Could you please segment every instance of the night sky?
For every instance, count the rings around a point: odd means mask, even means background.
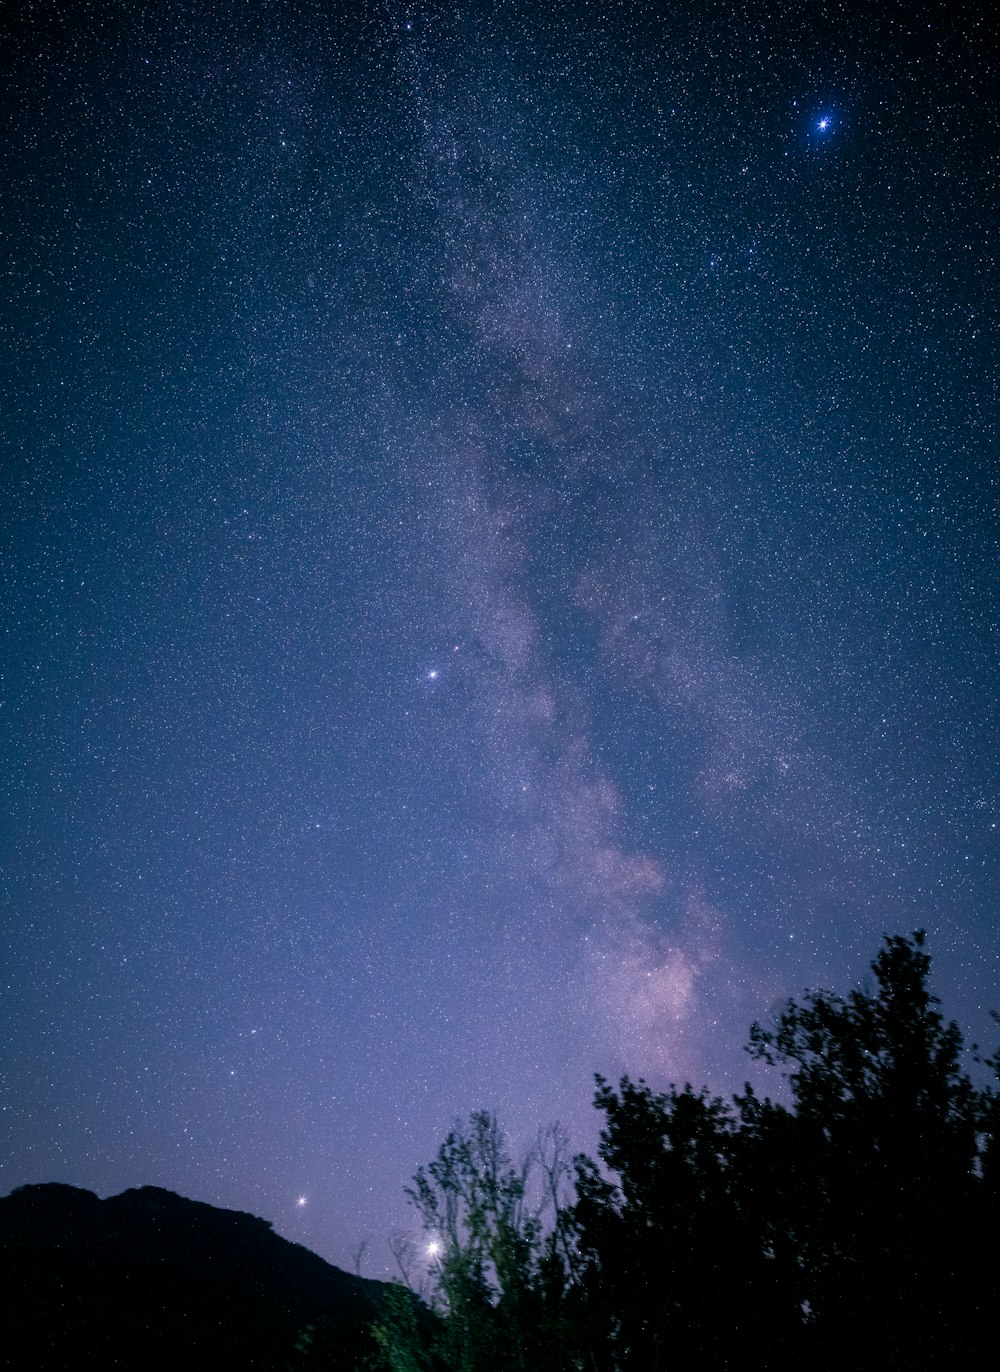
[[[995,442],[997,42],[987,3],[545,4],[37,3],[7,14],[2,46],[2,733],[2,1188],[57,1179],[108,1193],[145,1182],[255,1213],[344,1266],[368,1235],[367,1273],[388,1272],[388,1233],[408,1221],[402,1187],[459,1113],[494,1108],[519,1143],[558,1118],[579,1147],[594,1147],[593,1071],[736,1089],[753,1066],[742,1050],[749,1023],[809,984],[845,990],[861,981],[883,934],[927,927],[937,990],[971,1037],[989,1045],[998,989],[998,482]]]

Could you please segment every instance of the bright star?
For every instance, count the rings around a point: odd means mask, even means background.
[[[434,1238],[429,1240],[426,1246],[426,1255],[430,1258],[436,1258],[442,1253],[443,1246],[439,1238]]]
[[[432,669],[428,671],[427,676],[428,680],[434,681],[438,679],[439,675],[439,671],[436,669]]]
[[[296,1205],[299,1209],[305,1207],[308,1199],[304,1196],[299,1196],[296,1200]]]
[[[824,117],[818,121],[818,127],[819,131],[825,131],[829,128],[830,121],[828,117]]]

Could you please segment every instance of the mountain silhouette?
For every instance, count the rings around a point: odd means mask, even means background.
[[[208,1368],[287,1369],[319,1365],[332,1369],[355,1369],[373,1347],[369,1328],[379,1317],[389,1288],[383,1283],[353,1276],[273,1232],[270,1223],[249,1214],[213,1207],[149,1185],[102,1200],[91,1191],[56,1183],[24,1186],[0,1200],[0,1284],[6,1309],[0,1352],[0,1367],[11,1369],[124,1369],[196,1372]]]

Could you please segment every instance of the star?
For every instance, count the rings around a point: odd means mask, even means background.
[[[307,1201],[307,1196],[301,1195],[297,1197],[295,1204],[297,1208],[305,1208]]]
[[[829,117],[825,116],[819,120],[817,127],[820,132],[825,132],[829,127],[831,122]]]

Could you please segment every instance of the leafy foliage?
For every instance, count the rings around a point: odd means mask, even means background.
[[[829,1360],[849,1356],[858,1328],[868,1328],[871,1357],[896,1366],[933,1366],[963,1344],[977,1323],[978,1253],[982,1246],[981,1123],[983,1100],[960,1065],[964,1040],[956,1024],[944,1020],[927,985],[930,963],[920,930],[910,938],[890,937],[871,966],[877,987],[871,994],[855,990],[845,999],[824,993],[808,992],[802,1004],[787,1002],[773,1029],[751,1028],[750,1052],[769,1063],[786,1066],[794,1108],[777,1135],[778,1111],[757,1121],[761,1145],[781,1160],[786,1179],[782,1217],[815,1338]]]
[[[441,1243],[431,1300],[439,1318],[432,1337],[397,1326],[385,1365],[397,1372],[563,1372],[653,1372],[670,1367],[777,1369],[784,1367],[942,1369],[982,1362],[992,1344],[998,1282],[992,1246],[998,1222],[1000,1096],[995,1088],[977,1089],[962,1066],[963,1040],[957,1025],[944,1019],[928,986],[930,960],[920,931],[909,937],[888,937],[872,965],[875,989],[841,996],[813,991],[783,1005],[771,1027],[751,1026],[749,1052],[786,1074],[789,1105],[758,1096],[749,1085],[730,1103],[687,1085],[660,1093],[625,1076],[615,1089],[598,1076],[595,1103],[604,1116],[598,1159],[576,1158],[573,1204],[560,1195],[565,1168],[559,1146],[514,1168],[493,1117],[480,1113],[448,1135],[435,1160],[417,1173],[409,1193],[426,1233]],[[533,1171],[545,1178],[549,1215],[528,1203]],[[1000,1075],[1000,1053],[978,1062]]]
[[[454,1369],[459,1372],[543,1372],[573,1366],[560,1353],[567,1336],[562,1301],[567,1285],[561,1218],[558,1212],[559,1187],[564,1168],[559,1130],[550,1129],[521,1166],[514,1167],[495,1117],[480,1111],[448,1134],[435,1159],[417,1172],[407,1194],[417,1211],[431,1256],[431,1305],[438,1318],[431,1329],[420,1331],[391,1320],[379,1335],[388,1366],[395,1372],[417,1368]],[[542,1222],[546,1208],[551,1210],[549,1227]]]

